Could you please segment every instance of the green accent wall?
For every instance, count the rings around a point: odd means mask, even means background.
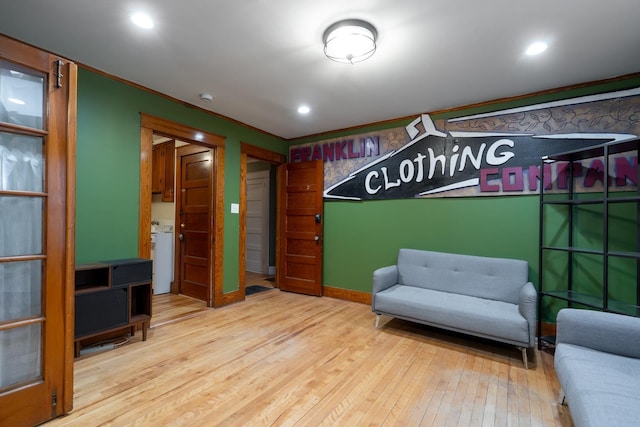
[[[279,138],[187,106],[183,104],[84,69],[79,68],[78,91],[76,226],[76,264],[113,259],[136,257],[138,252],[139,171],[140,155],[140,112],[150,114],[225,137],[225,150],[223,290],[228,293],[238,288],[239,246],[239,215],[230,213],[230,204],[239,202],[240,141],[284,154],[287,152],[287,143]]]
[[[229,292],[238,288],[239,216],[230,212],[230,204],[239,202],[240,141],[286,154],[290,145],[404,126],[415,117],[353,129],[338,131],[287,141],[187,106],[84,69],[80,67],[78,83],[78,111],[76,261],[80,263],[137,256],[139,192],[140,111],[226,137],[225,152],[223,290]],[[418,199],[357,202],[325,201],[323,285],[370,293],[373,270],[379,267],[395,263],[398,248],[409,247],[477,255],[517,258],[529,261],[530,280],[538,285],[538,196],[503,196],[495,197]],[[434,120],[640,86],[640,77],[506,102],[493,104],[432,116]]]
[[[324,253],[324,283],[330,286],[341,287],[366,292],[371,292],[373,270],[377,268],[396,263],[398,250],[403,247],[486,256],[505,257],[530,260],[530,278],[537,274],[538,196],[516,197],[480,197],[475,199],[455,198],[421,199],[357,202],[325,202]]]

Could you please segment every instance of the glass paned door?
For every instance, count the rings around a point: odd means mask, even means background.
[[[73,209],[75,132],[76,68],[74,64],[47,53],[0,35],[0,425],[25,426],[38,425],[71,409],[73,369]]]
[[[26,382],[40,380],[42,375],[42,324],[43,265],[46,261],[43,251],[43,217],[45,198],[43,177],[45,164],[43,156],[45,137],[20,134],[21,128],[14,132],[0,131],[0,322],[3,326],[0,330],[0,391],[21,385]],[[4,61],[0,61],[0,122],[41,130],[44,122],[43,105],[45,94],[45,76]]]

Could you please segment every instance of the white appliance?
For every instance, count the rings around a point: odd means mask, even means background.
[[[152,234],[151,240],[153,249],[152,253],[153,261],[153,284],[154,294],[162,294],[170,292],[170,286],[173,279],[173,270],[174,262],[173,251],[174,247],[173,232],[158,231]]]

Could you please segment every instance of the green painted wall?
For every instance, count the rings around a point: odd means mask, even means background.
[[[478,255],[537,260],[537,243],[538,233],[537,220],[538,198],[534,196],[516,197],[483,197],[475,199],[453,198],[357,202],[325,202],[324,284],[367,292],[371,291],[372,272],[378,267],[395,264],[398,249],[404,247]],[[530,269],[531,278],[536,274],[537,264],[531,264]]]
[[[285,154],[289,145],[407,125],[411,118],[288,141],[282,140],[88,71],[80,68],[78,88],[78,137],[76,257],[78,263],[137,256],[139,173],[139,113],[144,112],[208,131],[226,137],[225,164],[224,270],[223,289],[227,292],[237,289],[239,216],[230,212],[230,204],[239,202],[240,140]],[[471,254],[526,259],[530,264],[530,279],[537,285],[538,267],[538,196],[513,196],[354,202],[329,201],[325,203],[323,283],[328,286],[367,292],[371,289],[372,272],[378,267],[394,263],[398,248],[411,247]],[[640,78],[636,78],[492,105],[432,116],[439,119],[640,86]]]
[[[359,202],[345,201],[325,201],[323,284],[329,286],[366,292],[371,291],[372,273],[376,268],[395,263],[398,249],[404,247],[468,254],[523,259],[529,262],[529,279],[538,286],[538,260],[539,196],[505,196],[500,197],[450,198]],[[430,116],[435,120],[469,115],[568,98],[639,87],[640,78],[635,78],[532,97]],[[316,141],[404,126],[413,118],[355,129],[343,130],[289,141],[290,146]],[[554,321],[557,308],[548,312],[545,320]]]
[[[140,132],[140,111],[223,136],[226,140],[225,144],[224,227],[223,290],[227,292],[237,289],[238,283],[239,221],[238,214],[230,214],[230,203],[239,203],[240,141],[282,153],[286,153],[286,143],[278,138],[209,114],[80,68],[78,86],[77,169],[76,262],[81,263],[137,256],[139,192]]]

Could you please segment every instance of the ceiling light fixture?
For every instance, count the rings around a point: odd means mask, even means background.
[[[297,110],[299,114],[305,115],[310,113],[311,110],[309,106],[304,105],[300,105],[302,106],[299,106],[298,110]]]
[[[363,61],[369,58],[376,52],[377,30],[368,22],[356,19],[347,19],[335,23],[328,27],[323,34],[324,52],[327,57],[336,62],[352,64]]]
[[[133,23],[138,26],[144,29],[150,29],[154,27],[154,23],[152,19],[148,14],[141,12],[137,12],[132,14],[130,18]]]
[[[527,55],[532,56],[538,55],[546,50],[548,46],[547,43],[540,41],[533,43],[529,45],[525,52]]]

